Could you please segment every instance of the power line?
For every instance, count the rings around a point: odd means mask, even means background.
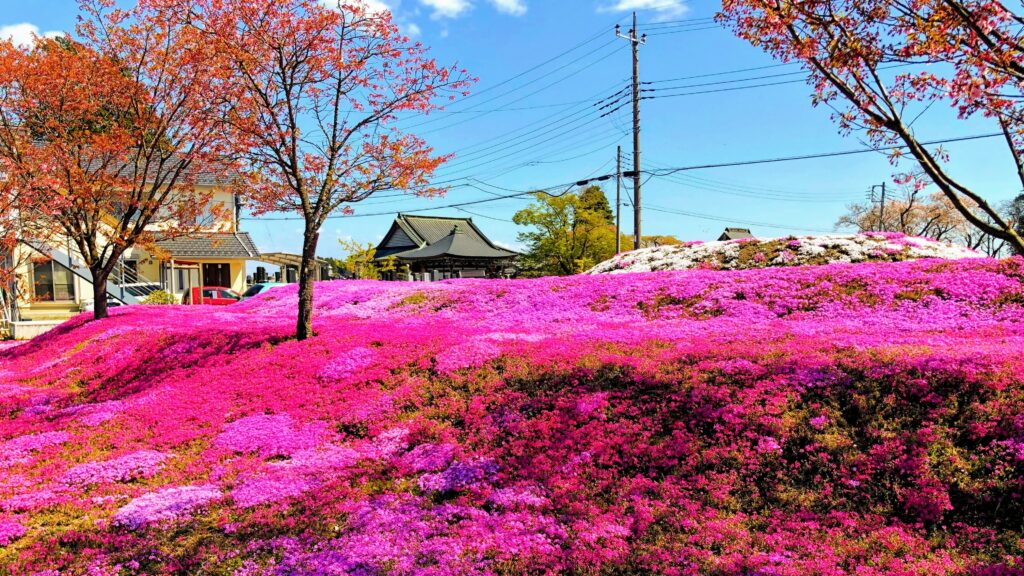
[[[458,210],[465,213],[478,217],[490,220],[509,223],[514,223],[514,221],[510,219],[500,218],[478,213],[462,208],[455,208]]]
[[[655,30],[666,29],[689,26],[703,26],[717,22],[714,17],[705,17],[703,18],[689,19],[669,21],[664,21],[641,23],[638,25],[645,30]],[[624,17],[620,22],[625,19]]]
[[[696,212],[692,212],[649,205],[648,208],[657,212],[665,213],[675,215],[687,216],[704,220],[748,225],[775,229],[794,230],[823,233],[831,232],[831,230],[784,225],[762,222],[722,217],[714,215]]]
[[[805,76],[806,72],[802,70],[791,72],[783,72],[779,73],[724,80],[720,80],[709,82],[652,88],[645,88],[644,92],[655,92],[665,90],[682,90],[687,89],[738,83],[792,76],[797,75]],[[663,83],[666,81],[661,81],[658,83]]]
[[[649,33],[648,36],[660,36],[699,31],[714,30],[725,30],[719,25],[710,26],[693,28],[689,28],[677,30],[659,31]]]
[[[648,81],[641,83],[647,85],[680,81],[728,75],[739,73],[763,70],[797,65],[799,63],[792,62],[788,63],[783,63],[752,67],[709,73],[685,76],[667,79]]]
[[[615,41],[599,46],[577,58],[523,84],[498,95],[485,100],[466,110],[446,111],[441,112],[464,114],[477,114],[471,118],[425,132],[429,133],[454,127],[489,113],[510,110],[506,105],[521,101],[562,82],[604,60],[607,56],[602,56],[599,60],[575,72],[518,99],[494,110],[479,110],[475,107],[499,100],[513,93],[523,89],[576,63],[584,60]],[[486,89],[463,98],[459,103],[489,91],[523,77],[550,64],[595,41],[601,34],[597,34],[568,50],[508,79]],[[710,29],[701,25],[715,22],[713,18],[687,20],[681,25],[663,26],[658,28],[657,34],[670,33],[680,33]],[[407,126],[404,129],[410,129],[442,121],[445,118],[435,118]],[[661,32],[662,28],[671,31]],[[713,28],[721,28],[716,24]]]
[[[493,85],[472,93],[462,98],[458,103],[462,103],[466,101],[480,96],[525,76],[583,47],[597,40],[603,36],[606,28],[602,27],[599,31],[585,40],[566,50],[546,60],[519,73]]]
[[[654,171],[648,172],[658,176],[664,176],[685,171],[754,165],[772,163],[834,157],[871,153],[883,152],[887,149],[869,148],[860,149],[790,156],[712,164],[696,165]],[[935,140],[919,143],[924,146],[977,140],[1003,136],[1002,132]],[[891,149],[906,149],[905,145],[891,147]]]
[[[542,151],[546,149],[556,147],[560,150],[573,150],[572,146],[589,145],[596,140],[613,136],[620,136],[619,131],[613,127],[604,129],[598,125],[575,134],[582,126],[564,133],[556,133],[535,142],[530,142],[549,133],[542,133],[533,138],[519,143],[510,148],[496,150],[474,159],[469,163],[451,163],[443,173],[446,177],[471,172],[479,168],[492,165],[495,160],[501,161],[523,154],[533,154],[533,160],[543,156]],[[532,161],[524,164],[532,165]]]
[[[485,100],[481,105],[499,100],[517,91],[528,87],[549,76],[589,57],[605,49],[614,43],[610,41],[605,43],[580,57],[525,84],[504,94]],[[605,52],[592,62],[548,84],[537,90],[506,103],[506,105],[517,103],[559,84],[603,62],[615,50]],[[485,110],[471,117],[442,127],[420,132],[420,134],[428,134],[452,128],[488,114]],[[408,130],[434,123],[443,119],[438,118],[403,127]]]
[[[642,171],[652,177],[665,177],[681,172],[697,170],[755,165],[763,164],[846,156],[860,154],[885,152],[883,149],[868,148],[861,149],[751,160],[712,164],[697,165],[648,171]],[[527,191],[508,195],[503,195],[488,199],[479,200],[463,203],[412,210],[417,212],[438,209],[452,208],[514,198],[530,194],[536,191]],[[927,141],[920,143],[926,146],[970,141],[998,137],[1003,137],[1002,132]],[[328,218],[361,217],[388,215],[394,212],[383,212],[371,214],[360,214],[348,216],[339,215]],[[451,188],[468,187],[488,193],[494,194],[468,182]],[[288,220],[301,220],[301,218],[258,218],[257,220],[269,221]],[[632,205],[633,200],[626,186],[627,197]],[[600,177],[614,178],[614,174],[606,174]],[[894,146],[893,149],[903,149],[907,146]],[[502,188],[492,184],[484,184],[498,189]],[[543,189],[537,191],[544,191],[558,187]],[[466,177],[458,180],[471,180]],[[763,225],[761,222],[752,225]]]
[[[572,131],[577,130],[594,123],[601,119],[589,110],[584,109],[567,115],[559,121],[549,124],[544,130],[528,132],[512,138],[506,139],[471,152],[458,155],[456,161],[446,164],[446,168],[463,165],[498,153],[507,152],[507,150],[538,139],[551,134],[565,135]]]
[[[503,112],[533,110],[540,109],[566,107],[581,104],[587,102],[587,100],[572,101],[557,103],[528,106],[505,108],[499,108],[484,110],[457,110],[453,111],[445,110],[436,110],[431,112],[431,114],[462,114],[483,113],[487,114]]]
[[[556,197],[565,195],[575,187],[594,179],[588,178],[584,180],[525,191],[514,191],[514,193],[503,195],[497,195],[493,198],[480,199],[439,206],[434,206],[418,209],[403,210],[402,213],[410,213],[423,212],[442,209],[456,208],[522,197],[542,192]],[[330,215],[326,219],[337,219],[384,216],[393,215],[394,211],[354,214],[347,215],[343,214]],[[304,220],[300,217],[281,217],[279,218],[244,218],[245,220],[276,221],[293,221]],[[492,195],[495,193],[468,183],[464,185]],[[554,195],[551,190],[557,190],[564,186],[568,186],[562,191]],[[490,186],[494,185],[484,184]]]
[[[854,199],[854,195],[848,194],[841,196],[820,196],[816,197],[812,195],[804,196],[776,194],[765,191],[757,191],[737,189],[722,184],[695,182],[681,179],[681,175],[672,175],[663,177],[669,181],[684,187],[744,198],[764,199],[783,202],[812,203],[834,203],[848,202]]]
[[[664,94],[660,91],[679,90],[707,86],[711,86],[788,76],[799,75],[805,75],[804,70],[790,73],[785,73],[740,79],[726,80],[722,81],[669,87],[644,89],[643,92],[656,92],[652,95],[645,96],[641,99],[653,99],[678,97],[734,91],[807,82],[808,78],[754,84],[743,86],[684,92]],[[891,66],[882,67],[878,70],[885,70],[907,66],[909,64],[899,64]]]
[[[457,149],[449,152],[459,154],[464,154],[468,151],[477,149],[486,144],[497,141],[497,143],[483,149],[489,149],[503,145],[504,142],[515,140],[523,136],[520,136],[509,139],[510,136],[526,131],[535,126],[540,125],[546,125],[550,126],[553,119],[560,118],[564,120],[584,113],[590,109],[590,106],[580,106],[579,109],[566,116],[569,111],[561,111],[550,114],[520,127],[489,138],[472,145]],[[606,92],[609,88],[605,88],[587,97],[588,101]],[[618,86],[621,82],[616,82],[612,87]],[[483,150],[475,150],[478,152]]]
[[[670,181],[686,187],[742,197],[804,203],[809,202],[821,202],[826,203],[845,202],[853,199],[854,194],[846,192],[838,193],[783,190],[759,186],[753,186],[680,173],[663,177]],[[648,164],[668,169],[668,165],[648,160]]]

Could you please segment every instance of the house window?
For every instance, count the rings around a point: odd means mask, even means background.
[[[52,261],[33,263],[32,273],[33,289],[33,295],[37,300],[51,302],[62,302],[73,301],[75,297],[74,281],[72,272],[67,268]]]

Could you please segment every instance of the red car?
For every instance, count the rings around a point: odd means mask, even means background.
[[[197,305],[201,304],[208,305],[229,305],[237,302],[241,299],[241,295],[229,288],[216,286],[207,286],[203,287],[193,287],[184,294],[182,303],[188,305]]]

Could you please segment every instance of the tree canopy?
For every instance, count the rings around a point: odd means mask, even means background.
[[[397,127],[399,115],[425,113],[437,109],[441,102],[465,92],[470,80],[464,70],[437,65],[423,46],[400,34],[388,11],[372,11],[362,2],[326,2],[319,0],[259,0],[240,2],[213,0],[163,0],[179,7],[207,37],[210,45],[223,59],[224,72],[237,89],[228,119],[238,155],[245,165],[245,176],[256,213],[273,211],[294,212],[304,221],[299,301],[296,335],[300,340],[312,335],[312,300],[316,250],[322,225],[333,213],[353,210],[351,205],[384,190],[402,190],[427,197],[443,191],[428,184],[431,174],[450,157],[435,154],[424,140]]]
[[[135,244],[152,245],[156,239],[150,225],[159,220],[163,236],[189,233],[200,226],[211,196],[196,189],[196,174],[229,170],[224,158],[226,138],[220,124],[230,101],[210,51],[182,17],[176,18],[146,1],[129,10],[116,9],[107,0],[83,0],[77,40],[37,38],[31,46],[17,46],[11,41],[0,42],[0,161],[8,200],[14,201],[22,222],[32,221],[31,235],[42,242],[58,236],[74,246],[92,277],[96,319],[106,316],[106,283],[124,252]]]
[[[615,255],[615,235],[614,222],[607,198],[599,186],[591,186],[579,192],[570,192],[560,195],[553,195],[543,192],[534,193],[535,200],[531,205],[515,214],[512,220],[517,224],[531,227],[529,231],[521,232],[517,238],[529,247],[522,259],[523,274],[529,276],[568,275],[581,272]]]
[[[898,232],[907,235],[925,237],[961,245],[987,254],[994,257],[1004,255],[1008,247],[1006,242],[981,231],[971,224],[946,196],[939,192],[920,189],[912,185],[907,185],[892,194],[885,203],[884,211],[880,202],[871,201],[851,204],[847,207],[847,212],[838,219],[836,226],[840,228],[851,228],[861,231],[877,231]],[[988,218],[975,205],[973,209],[979,218]],[[1013,221],[1008,205],[1005,213]]]
[[[398,264],[394,257],[385,258],[380,261],[376,260],[376,246],[372,243],[362,244],[354,240],[339,239],[339,242],[346,252],[345,258],[334,260],[334,265],[347,272],[352,278],[377,280],[381,278],[384,273],[398,270]]]

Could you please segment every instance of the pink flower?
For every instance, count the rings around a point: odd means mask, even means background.
[[[90,462],[76,466],[68,471],[65,476],[65,482],[74,485],[87,485],[108,482],[123,482],[133,480],[137,478],[147,478],[157,473],[162,467],[167,456],[159,452],[143,450],[103,462]]]
[[[757,447],[757,451],[761,453],[772,453],[781,452],[782,448],[778,440],[773,437],[767,436],[763,436],[758,440]]]
[[[220,448],[240,452],[256,452],[265,457],[280,455],[289,455],[298,451],[315,447],[323,442],[328,436],[326,426],[321,423],[297,425],[289,414],[259,415],[246,417],[226,425],[213,444]]]
[[[119,509],[113,518],[114,523],[132,529],[136,529],[150,523],[186,518],[190,513],[210,503],[221,499],[223,495],[218,488],[212,485],[200,485],[198,486],[183,486],[167,488],[138,497]]]

